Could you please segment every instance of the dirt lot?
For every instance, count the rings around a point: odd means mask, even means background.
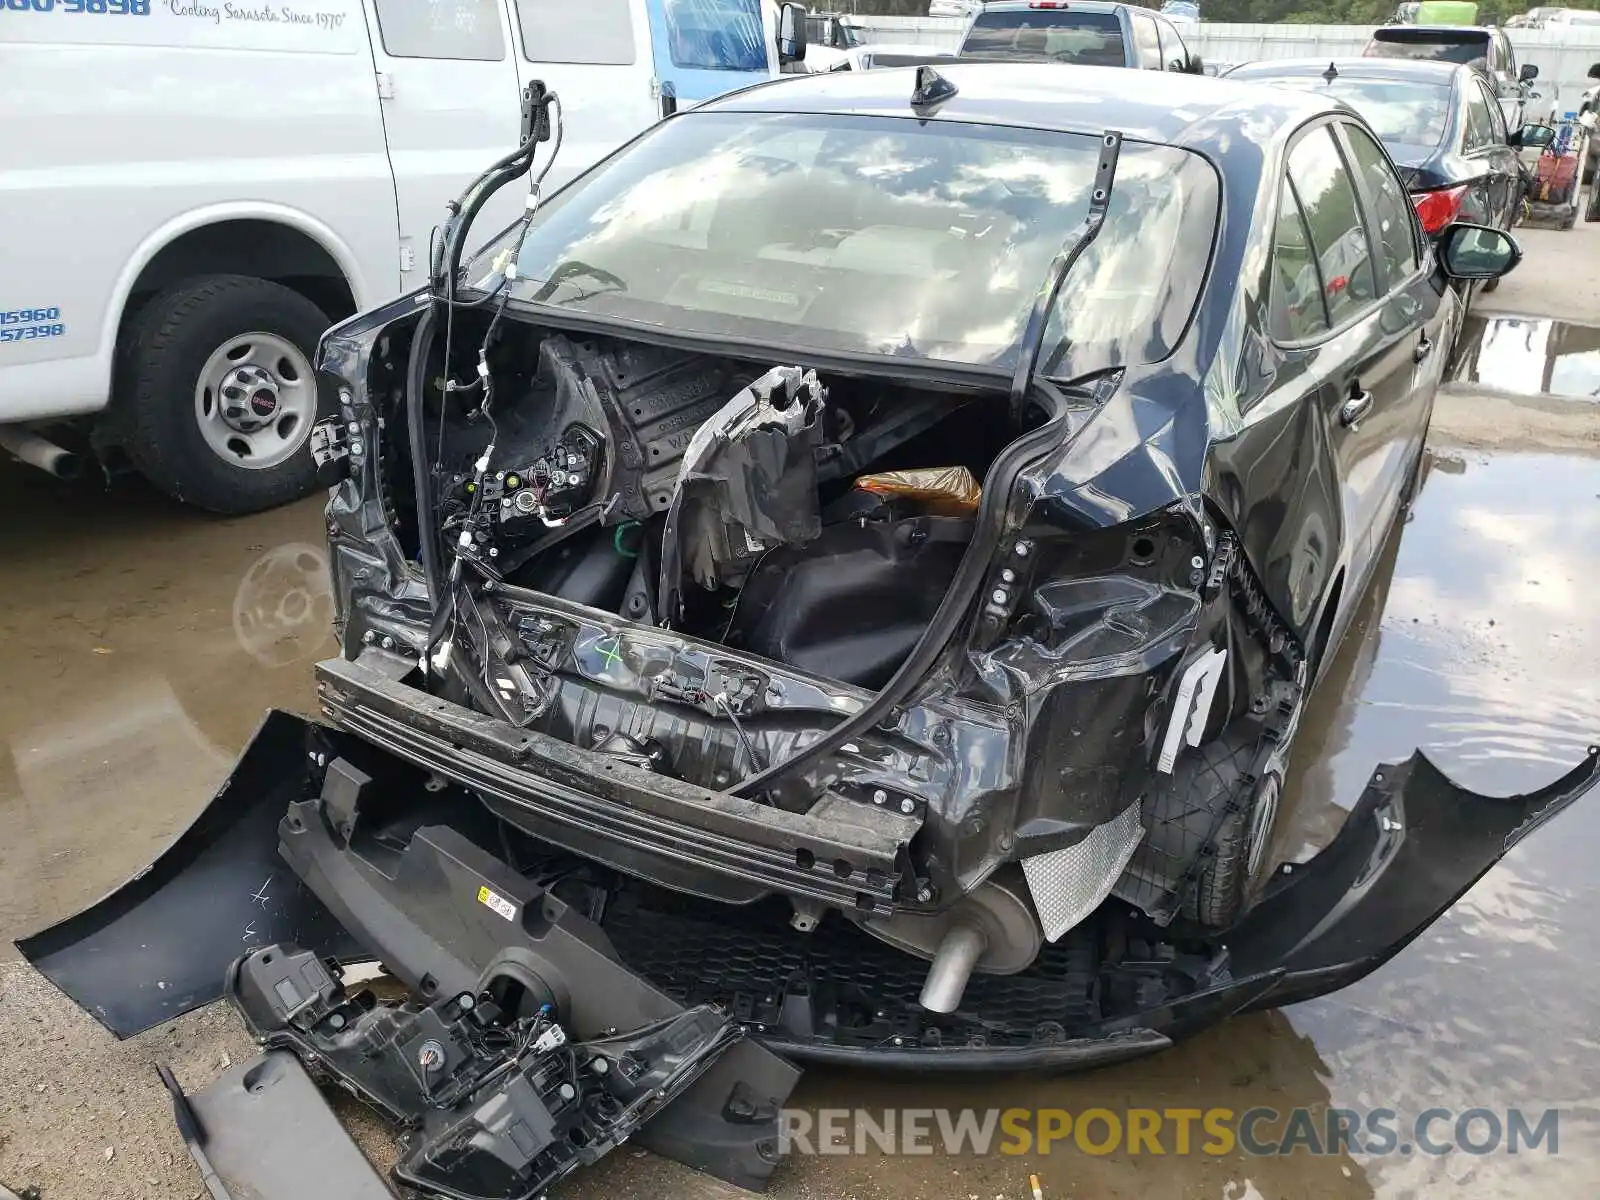
[[[0,467],[0,506],[16,517],[0,526],[0,680],[0,1081],[0,1184],[40,1187],[45,1200],[182,1200],[202,1194],[153,1070],[163,1060],[193,1089],[251,1051],[241,1027],[218,1005],[119,1044],[10,953],[9,940],[76,911],[147,863],[207,798],[267,705],[310,709],[309,664],[331,650],[316,501],[248,520],[220,521],[176,508],[128,484],[111,496]],[[1592,1093],[1600,1062],[1593,1021],[1600,803],[1590,802],[1520,848],[1421,940],[1369,980],[1326,1001],[1233,1021],[1155,1059],[1075,1078],[931,1082],[812,1071],[796,1097],[803,1106],[1291,1107],[1562,1107],[1560,1154],[1516,1157],[1145,1155],[955,1158],[816,1157],[787,1163],[772,1186],[775,1197],[1026,1199],[1029,1173],[1039,1173],[1046,1196],[1190,1197],[1470,1195],[1592,1195],[1600,1185],[1600,1126]],[[1324,841],[1373,765],[1425,743],[1460,781],[1481,791],[1515,791],[1548,782],[1594,738],[1600,695],[1592,665],[1600,660],[1600,478],[1595,459],[1600,413],[1594,406],[1469,394],[1440,398],[1431,468],[1414,518],[1306,722],[1286,842]],[[1600,323],[1600,230],[1528,234],[1528,260],[1479,311],[1529,312]],[[564,1198],[651,1194],[669,1200],[738,1194],[669,1162],[625,1149],[559,1191]]]

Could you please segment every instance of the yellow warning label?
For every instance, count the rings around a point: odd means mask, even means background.
[[[516,905],[486,886],[480,886],[477,895],[478,901],[509,921],[515,919],[516,913]]]

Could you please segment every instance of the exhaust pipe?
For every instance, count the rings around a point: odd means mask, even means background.
[[[83,461],[81,456],[71,452],[21,426],[0,425],[0,446],[22,462],[32,465],[64,480],[77,480],[83,476]]]
[[[956,1012],[972,972],[989,948],[988,935],[977,925],[961,919],[951,924],[941,941],[925,980],[919,999],[920,1006],[931,1012],[947,1014]]]

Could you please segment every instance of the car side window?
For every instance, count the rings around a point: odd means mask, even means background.
[[[1466,105],[1466,116],[1463,140],[1463,152],[1470,153],[1494,145],[1494,125],[1490,110],[1492,103],[1486,89],[1480,81],[1472,80],[1467,92]]]
[[[1273,244],[1269,309],[1270,333],[1276,341],[1285,342],[1313,338],[1327,331],[1329,324],[1317,262],[1312,251],[1302,212],[1294,191],[1286,177],[1280,185],[1279,206]]]
[[[1488,102],[1488,112],[1491,124],[1491,132],[1492,144],[1499,145],[1507,144],[1507,128],[1503,111],[1499,103],[1495,98],[1491,89],[1480,82],[1479,86],[1487,98]]]
[[[523,52],[530,62],[625,65],[634,63],[636,56],[631,15],[628,0],[585,0],[580,5],[568,0],[515,0]]]
[[[1159,38],[1155,21],[1144,12],[1129,12],[1135,43],[1139,57],[1139,66],[1144,69],[1162,69],[1163,65]]]
[[[1361,215],[1352,178],[1337,147],[1331,126],[1323,125],[1308,132],[1289,152],[1288,172],[1303,209],[1312,249],[1318,262],[1330,325],[1337,327],[1347,317],[1376,298],[1378,293],[1367,233]]]
[[[1156,18],[1161,41],[1163,68],[1169,70],[1187,70],[1189,57],[1187,49],[1175,26],[1160,17]]]
[[[386,53],[393,57],[489,61],[502,61],[506,57],[501,25],[501,8],[498,0],[446,0],[423,5],[413,0],[375,0],[380,38]]]
[[[1389,289],[1415,272],[1419,261],[1415,209],[1406,191],[1377,142],[1360,127],[1347,124],[1343,127],[1350,153],[1352,171],[1362,179],[1370,206],[1367,221],[1373,245],[1382,261],[1385,273],[1385,288]]]

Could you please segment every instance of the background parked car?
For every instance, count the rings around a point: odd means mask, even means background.
[[[1538,67],[1532,64],[1518,65],[1513,47],[1503,30],[1492,26],[1394,25],[1377,29],[1363,52],[1364,57],[1434,60],[1475,66],[1488,76],[1508,128],[1520,128],[1525,121],[1527,104],[1532,98],[1530,83],[1538,76]]]
[[[1523,129],[1508,131],[1485,75],[1473,68],[1448,62],[1362,58],[1327,61],[1321,58],[1256,62],[1233,68],[1228,78],[1260,81],[1322,94],[1345,101],[1364,116],[1399,169],[1425,232],[1433,236],[1457,219],[1509,230],[1515,221],[1521,198],[1522,178],[1517,150],[1524,138]],[[1550,132],[1546,126],[1528,126],[1525,131],[1529,146],[1547,143]]]
[[[1088,0],[1046,8],[1028,0],[1008,0],[986,4],[970,26],[960,49],[960,57],[1000,60],[1065,63],[1201,73],[1200,59],[1192,53],[1172,20],[1135,5]]]
[[[814,67],[813,70],[869,70],[890,67],[942,63],[956,58],[955,51],[914,44],[881,43],[856,47],[842,53],[841,57],[827,68]]]
[[[844,62],[847,51],[864,44],[865,36],[862,30],[837,14],[809,14],[805,19],[807,50],[804,65],[806,72],[811,73],[834,69]]]
[[[10,97],[26,97],[27,118],[0,126],[0,185],[6,220],[0,231],[0,447],[62,473],[82,463],[48,438],[73,441],[63,422],[82,428],[105,462],[131,465],[169,494],[217,512],[244,513],[290,500],[315,486],[308,435],[336,398],[311,371],[316,340],[330,323],[418,284],[427,274],[432,234],[448,203],[478,172],[518,144],[520,90],[540,78],[563,98],[566,142],[550,186],[559,185],[653,123],[673,104],[695,102],[779,73],[777,0],[470,0],[435,6],[409,0],[319,0],[292,20],[246,5],[148,4],[117,8],[11,3],[0,17],[0,76]],[[492,199],[475,226],[482,238],[507,225],[524,207],[510,188]],[[790,57],[803,58],[803,8],[792,5],[787,19],[801,34]]]

